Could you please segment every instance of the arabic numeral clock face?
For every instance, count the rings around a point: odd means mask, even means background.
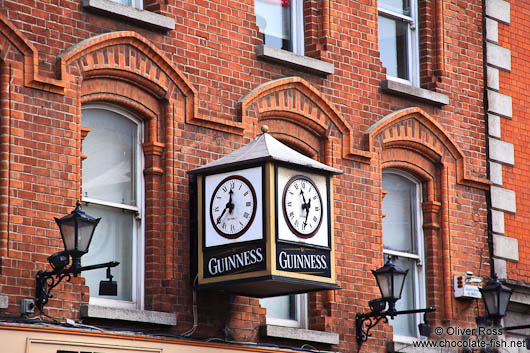
[[[284,216],[290,229],[297,237],[304,238],[311,238],[318,230],[322,222],[323,214],[323,210],[322,199],[319,190],[311,179],[302,175],[296,175],[291,178],[285,186],[283,194],[283,205]]]
[[[226,178],[217,185],[212,195],[210,205],[210,220],[214,228],[222,237],[230,239],[235,239],[244,234],[253,222],[256,212],[256,194],[254,189],[250,182],[242,176],[234,175]]]

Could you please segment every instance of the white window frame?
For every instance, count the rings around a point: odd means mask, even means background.
[[[397,169],[385,169],[382,174],[394,174],[406,178],[415,184],[415,200],[411,214],[413,218],[412,222],[414,226],[413,247],[416,253],[412,253],[397,251],[389,249],[383,249],[384,256],[395,256],[415,260],[416,264],[414,278],[414,309],[426,307],[426,293],[424,239],[423,226],[422,197],[422,183],[418,180],[409,174]],[[398,342],[408,342],[412,339],[418,339],[420,336],[417,324],[423,321],[422,313],[406,315],[411,317],[414,316],[415,324],[416,336],[411,337],[394,334],[394,340]]]
[[[294,295],[295,299],[295,310],[296,320],[283,319],[271,317],[267,314],[266,317],[266,324],[271,325],[289,327],[305,329],[309,328],[308,327],[308,297],[306,293],[302,294],[298,294]]]
[[[145,265],[144,261],[145,253],[145,229],[143,220],[145,212],[145,184],[143,174],[144,166],[144,162],[142,146],[144,131],[144,125],[142,121],[126,111],[115,106],[104,104],[90,104],[82,106],[82,110],[99,109],[111,111],[120,115],[130,120],[136,124],[137,128],[136,165],[136,206],[122,204],[100,200],[82,196],[82,202],[85,204],[91,204],[135,212],[135,223],[133,227],[133,251],[132,268],[135,274],[132,279],[132,301],[127,301],[112,299],[94,297],[90,297],[89,302],[90,305],[128,309],[144,310],[144,300],[145,290],[144,286],[145,272]]]
[[[408,84],[414,86],[419,87],[420,82],[419,75],[419,46],[418,13],[418,0],[410,0],[410,6],[411,16],[406,16],[378,6],[378,16],[382,16],[393,19],[402,21],[408,24],[407,37],[407,51],[409,79],[408,80],[393,76],[387,74],[387,79],[402,83]]]
[[[291,0],[291,7],[292,11],[291,18],[291,34],[293,50],[293,53],[301,55],[304,55],[305,51],[304,34],[304,19],[303,12],[304,14],[303,4],[303,0]]]

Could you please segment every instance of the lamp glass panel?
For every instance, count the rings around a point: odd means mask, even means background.
[[[499,298],[499,314],[503,316],[506,314],[507,306],[508,306],[511,295],[511,291],[507,290],[501,290]]]
[[[94,223],[82,222],[78,222],[79,225],[78,230],[78,250],[83,252],[87,252],[89,249],[91,239],[95,228],[95,224]]]
[[[103,206],[99,206],[91,204],[83,207],[84,211],[94,217],[101,218],[98,226],[95,231],[89,252],[83,256],[83,266],[98,264],[111,261],[118,261],[120,265],[112,269],[113,280],[117,281],[118,287],[118,297],[107,297],[105,298],[115,299],[126,301],[132,301],[134,280],[133,278],[134,238],[133,223],[134,213],[126,210]],[[82,272],[90,289],[90,296],[93,297],[106,297],[104,296],[99,296],[99,281],[106,279],[106,268]]]
[[[403,289],[405,285],[405,279],[406,273],[401,273],[395,272],[394,275],[394,284],[393,289],[394,291],[393,296],[396,300],[401,298]]]
[[[62,235],[65,248],[66,251],[71,251],[75,249],[75,224],[76,223],[73,222],[69,223],[61,223],[60,225],[61,235]]]
[[[490,314],[497,314],[498,312],[498,298],[496,294],[496,291],[483,291],[482,293],[487,312]]]
[[[381,293],[382,298],[390,298],[392,295],[392,277],[391,272],[387,272],[385,273],[374,273],[375,277]]]

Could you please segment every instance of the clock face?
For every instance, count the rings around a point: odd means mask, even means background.
[[[251,225],[255,217],[257,205],[256,193],[250,182],[245,177],[238,175],[233,175],[224,179],[216,186],[211,198],[210,205],[210,222],[219,235],[225,238],[231,239],[235,239],[245,233]]]
[[[294,175],[287,183],[284,188],[282,202],[283,213],[290,230],[298,237],[305,238],[310,238],[319,230],[323,217],[323,208],[321,195],[315,183],[308,177],[301,175]]]

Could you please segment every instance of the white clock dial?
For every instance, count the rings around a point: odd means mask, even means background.
[[[284,216],[289,227],[296,236],[303,238],[310,238],[317,232],[322,222],[323,212],[322,198],[318,189],[311,179],[302,175],[296,175],[289,180],[284,188],[282,205]]]
[[[210,221],[216,231],[222,236],[229,239],[235,239],[242,235],[249,228],[253,221],[256,213],[257,204],[255,191],[250,182],[244,177],[238,175],[234,175],[226,178],[217,185],[212,195],[210,206]]]

